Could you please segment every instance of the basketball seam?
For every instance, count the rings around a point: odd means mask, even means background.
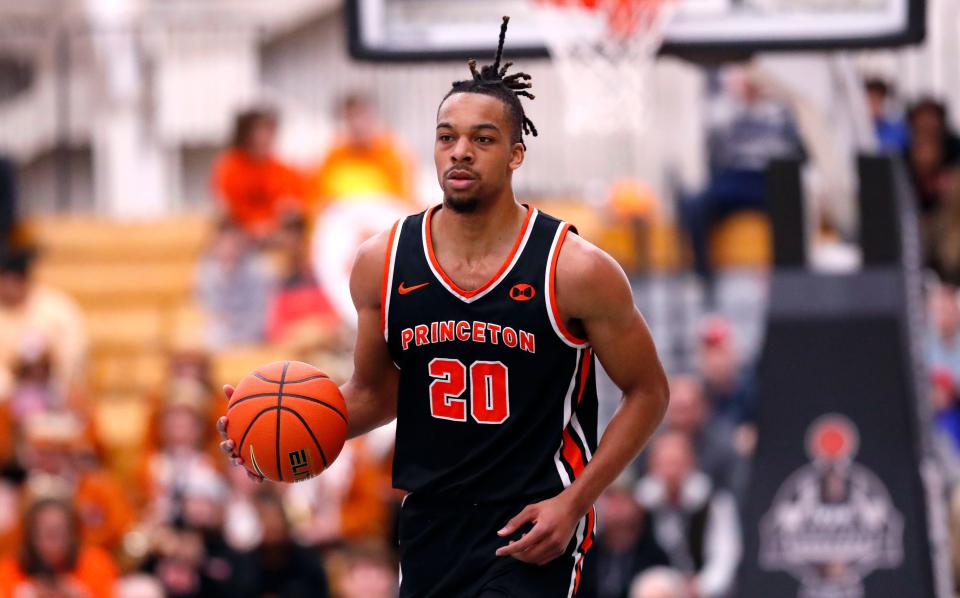
[[[263,415],[268,412],[275,410],[275,407],[269,407],[262,410],[255,415],[248,425],[242,436],[238,445],[237,449],[241,451],[242,456],[242,450],[243,444],[250,430],[258,419]]]
[[[284,362],[277,394],[277,410],[276,433],[276,465],[280,481],[284,481],[284,478],[281,465],[280,452],[281,413],[282,408],[283,388],[286,375],[290,362]]]
[[[301,422],[310,435],[320,453],[325,469],[328,467],[328,463],[321,445],[314,434],[312,430],[300,414],[291,408],[287,407],[282,407],[279,409],[292,413]]]
[[[317,374],[301,379],[289,381],[284,382],[287,384],[296,384],[305,382],[317,379],[329,379],[329,376],[322,374]],[[262,381],[274,384],[279,384],[282,382],[275,380],[269,379],[257,372],[252,375]]]
[[[316,403],[326,407],[332,410],[336,413],[347,423],[347,418],[337,407],[319,399],[303,395],[287,393],[283,393],[285,398],[290,399],[298,399]],[[248,395],[234,401],[230,406],[231,408],[245,401],[257,398],[276,397],[278,393],[257,393],[259,394]]]

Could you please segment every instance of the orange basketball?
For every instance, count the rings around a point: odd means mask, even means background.
[[[283,361],[266,365],[245,376],[237,386],[228,404],[228,437],[234,441],[237,451],[250,471],[272,481],[295,482],[308,479],[319,474],[333,462],[341,451],[346,438],[347,422],[346,405],[337,385],[323,372],[308,364],[294,361]]]

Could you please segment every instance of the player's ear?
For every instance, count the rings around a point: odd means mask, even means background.
[[[525,150],[522,143],[513,143],[511,151],[511,158],[509,163],[509,167],[512,171],[518,169],[523,163],[525,156]]]

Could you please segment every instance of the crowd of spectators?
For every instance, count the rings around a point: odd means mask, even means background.
[[[210,374],[210,355],[226,348],[267,343],[287,347],[309,344],[318,365],[340,380],[349,373],[351,333],[317,274],[311,239],[318,216],[331,206],[389,196],[404,210],[413,210],[410,162],[377,120],[370,100],[353,94],[337,104],[341,133],[327,157],[311,170],[288,165],[274,155],[280,117],[263,107],[238,115],[233,140],[216,164],[211,178],[223,216],[196,270],[196,299],[206,314],[203,349],[171,353],[166,384],[150,397],[150,428],[131,480],[110,470],[77,389],[82,386],[88,349],[82,314],[71,298],[32,279],[33,250],[10,243],[13,228],[0,211],[0,569],[0,596],[89,598],[302,597],[386,598],[395,595],[398,576],[394,522],[401,497],[390,485],[391,427],[349,442],[333,467],[318,478],[295,486],[254,484],[217,453],[214,422],[226,406]],[[693,369],[670,373],[671,403],[663,424],[642,456],[601,496],[596,542],[584,565],[579,595],[586,598],[728,598],[736,595],[736,575],[743,547],[742,512],[757,433],[754,357],[739,350],[736,328],[724,317],[708,316],[697,327]],[[923,99],[901,114],[888,84],[872,80],[865,85],[880,147],[904,155],[918,200],[927,265],[935,275],[928,286],[930,401],[940,459],[960,483],[960,298],[960,219],[960,141],[950,130],[943,105]],[[685,206],[701,273],[711,277],[704,231],[731,211],[764,208],[763,169],[771,158],[803,155],[790,115],[746,80],[735,80],[714,114],[712,175],[708,187]]]

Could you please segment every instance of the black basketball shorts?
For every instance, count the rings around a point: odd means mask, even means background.
[[[583,557],[584,535],[588,534],[586,517],[581,521],[564,555],[543,566],[529,565],[510,556],[498,557],[494,551],[519,537],[530,528],[520,529],[510,537],[501,538],[496,532],[526,506],[537,501],[479,504],[446,504],[423,500],[411,495],[404,501],[399,518],[400,571],[401,575],[400,598],[567,598],[574,595]]]

